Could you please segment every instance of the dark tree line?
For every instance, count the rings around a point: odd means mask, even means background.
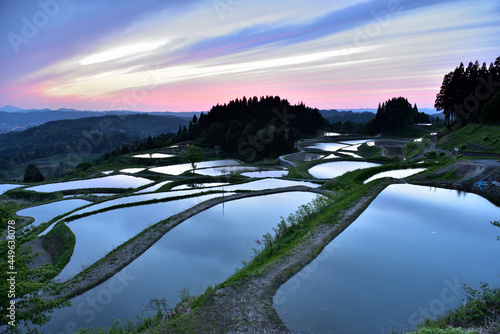
[[[436,97],[435,104],[435,108],[440,111],[442,110],[445,116],[445,124],[449,126],[464,126],[470,123],[476,123],[480,122],[489,123],[496,123],[500,122],[500,112],[497,104],[488,106],[488,102],[496,96],[496,102],[499,98],[498,96],[500,89],[500,56],[495,61],[488,66],[484,62],[481,66],[477,60],[475,63],[470,62],[466,68],[462,62],[454,71],[445,75],[439,92]]]
[[[176,135],[173,133],[164,133],[157,136],[150,136],[144,141],[140,142],[128,143],[124,143],[114,150],[109,151],[100,157],[99,161],[107,160],[107,159],[119,156],[133,152],[138,152],[146,150],[150,150],[164,147],[170,145],[171,139]]]
[[[379,104],[375,118],[369,121],[366,125],[366,131],[371,135],[384,132],[390,132],[399,130],[407,126],[417,123],[426,123],[430,122],[429,115],[418,111],[416,104],[413,107],[405,97],[398,97],[397,98],[393,98],[381,104]]]
[[[202,113],[199,118],[194,117],[187,128],[179,128],[177,135],[173,138],[173,142],[194,140],[198,146],[213,147],[218,147],[230,153],[238,153],[247,157],[247,161],[259,157],[277,156],[294,150],[295,142],[300,135],[315,134],[317,130],[325,128],[327,123],[318,110],[307,107],[302,103],[292,106],[286,99],[282,99],[278,96],[266,96],[249,98],[235,99],[226,104],[213,106],[207,114]]]

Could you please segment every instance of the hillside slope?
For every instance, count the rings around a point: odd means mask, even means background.
[[[465,155],[500,155],[500,126],[476,124],[469,124],[469,125],[448,134],[437,142],[438,147],[449,150],[455,150],[456,147]]]
[[[63,120],[48,122],[39,126],[33,127],[21,132],[12,132],[0,135],[0,159],[19,163],[60,154],[72,153],[99,154],[115,149],[124,144],[169,132],[173,133],[177,132],[180,126],[188,125],[187,119],[175,117],[132,114],[133,115],[91,117],[74,120]]]

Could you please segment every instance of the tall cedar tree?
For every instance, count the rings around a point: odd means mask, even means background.
[[[500,56],[488,67],[484,62],[481,66],[478,61],[469,63],[467,67],[462,63],[453,71],[445,75],[439,92],[436,97],[435,104],[435,108],[440,111],[442,110],[445,116],[445,124],[449,126],[461,127],[471,123],[483,122],[487,123],[492,122],[496,122],[499,118],[500,109],[498,105],[494,108],[488,108],[485,112],[484,107],[500,89]]]

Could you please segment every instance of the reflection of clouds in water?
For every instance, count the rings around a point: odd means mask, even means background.
[[[153,182],[153,181],[143,178],[126,175],[114,175],[97,178],[63,182],[47,184],[28,188],[25,190],[31,190],[39,192],[50,192],[74,189],[99,188],[136,188]]]

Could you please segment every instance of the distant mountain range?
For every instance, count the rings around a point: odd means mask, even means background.
[[[375,118],[375,113],[367,111],[359,112],[348,111],[328,110],[320,110],[320,114],[331,124],[341,122],[342,124],[348,121],[358,123],[366,123],[371,119]]]
[[[23,109],[8,105],[0,108],[0,133],[6,133],[12,131],[22,131],[32,127],[40,125],[50,121],[65,120],[71,120],[89,117],[116,115],[130,115],[135,114],[161,116],[175,117],[184,119],[183,124],[188,122],[194,115],[199,116],[202,112],[141,112],[125,110],[101,111],[89,111],[91,110],[82,111],[73,109],[61,108],[57,110],[46,109]]]
[[[9,105],[0,108],[0,133],[6,133],[12,131],[22,131],[32,127],[40,125],[50,121],[63,120],[70,120],[88,117],[115,115],[145,114],[157,116],[171,116],[187,119],[192,119],[193,115],[199,117],[202,112],[171,112],[167,111],[151,112],[145,112],[125,110],[97,111],[62,108],[55,110],[46,108],[42,109],[24,109]],[[349,121],[359,123],[365,123],[375,117],[376,109],[372,108],[359,108],[355,109],[340,109],[320,110],[321,115],[331,123],[344,122]],[[418,110],[433,116],[438,116],[443,114],[434,109],[426,108],[421,108]]]
[[[0,158],[3,162],[12,161],[19,163],[36,159],[44,158],[60,154],[78,154],[82,155],[101,154],[117,148],[121,145],[143,140],[149,136],[156,136],[166,133],[177,133],[180,127],[189,125],[189,119],[171,116],[157,116],[145,114],[130,114],[125,115],[108,115],[97,117],[88,117],[71,120],[60,120],[52,121],[21,131],[12,131],[8,133],[0,134]]]

